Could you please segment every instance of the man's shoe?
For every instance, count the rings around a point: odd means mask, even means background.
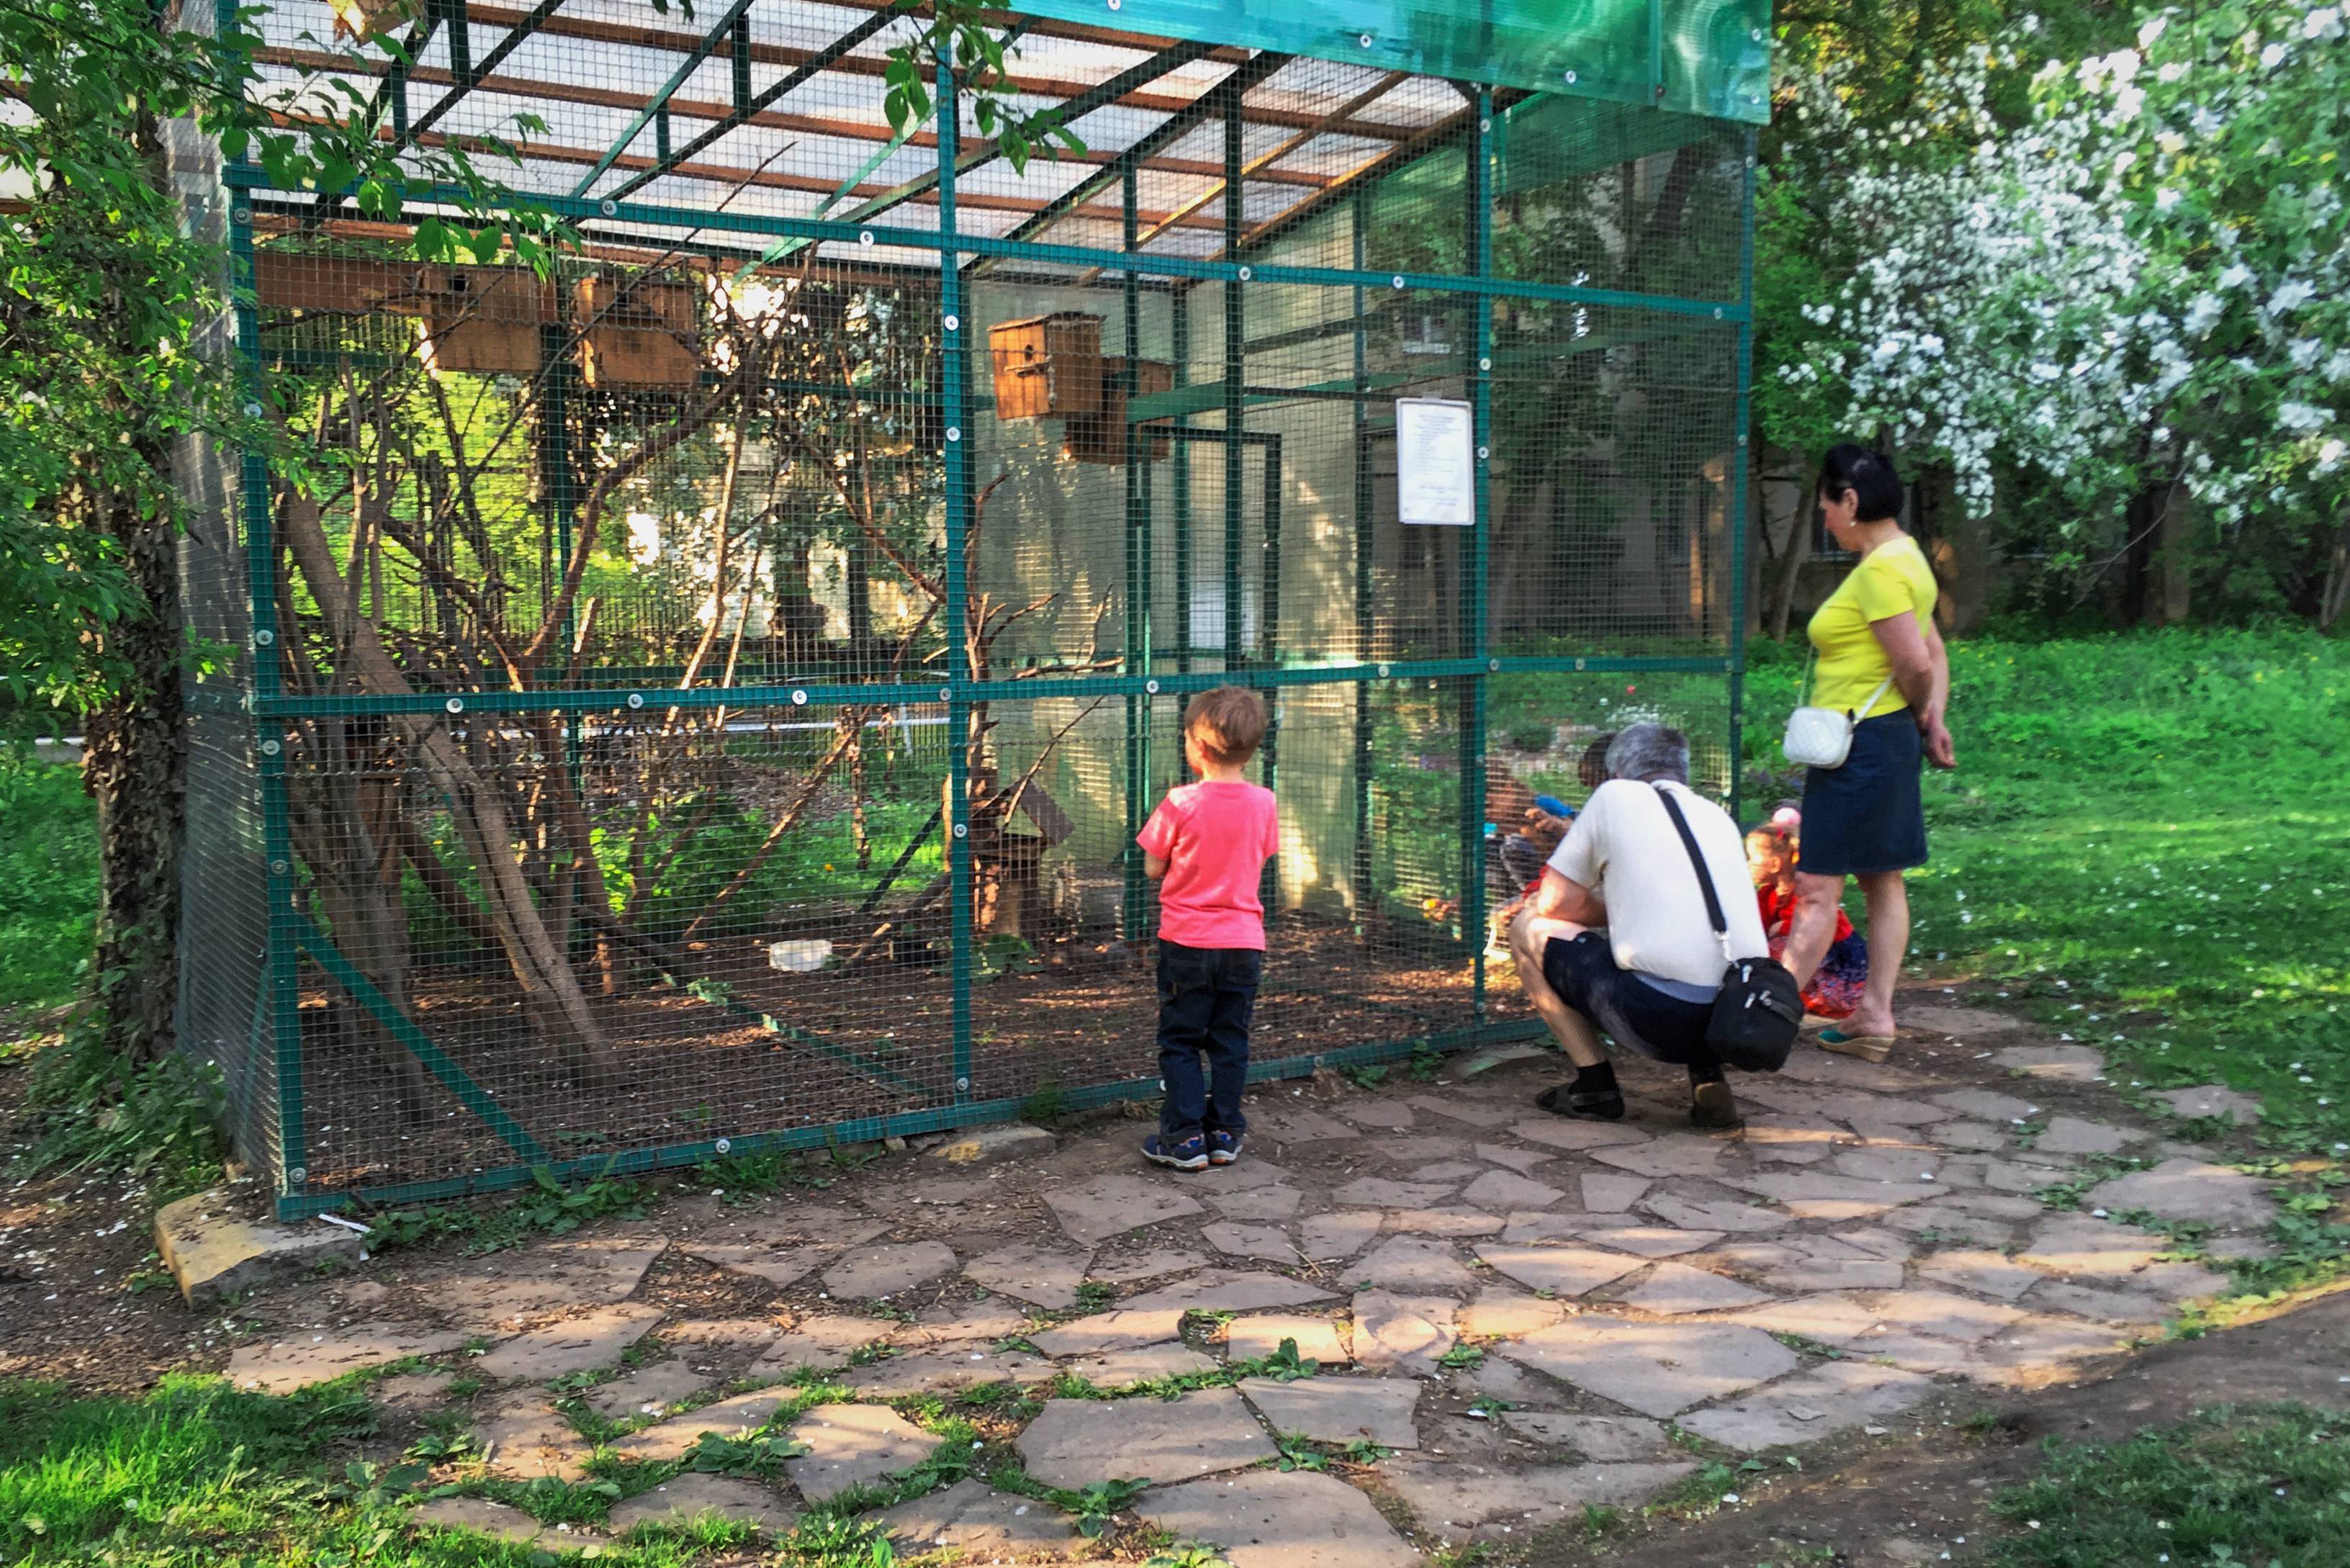
[[[1144,1158],[1153,1163],[1180,1171],[1197,1171],[1208,1168],[1211,1159],[1205,1137],[1198,1133],[1172,1142],[1155,1133],[1146,1138],[1141,1149]]]
[[[1742,1116],[1726,1082],[1715,1079],[1692,1084],[1690,1116],[1692,1125],[1703,1128],[1733,1128],[1742,1126]]]
[[[1208,1158],[1210,1164],[1218,1167],[1228,1166],[1236,1162],[1242,1153],[1243,1135],[1217,1129],[1207,1135]]]
[[[1621,1120],[1626,1113],[1626,1101],[1619,1087],[1596,1091],[1579,1090],[1570,1082],[1556,1085],[1537,1096],[1535,1103],[1542,1108],[1555,1114],[1580,1118],[1611,1121]]]

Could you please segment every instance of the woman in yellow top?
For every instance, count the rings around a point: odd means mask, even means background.
[[[1848,1020],[1820,1036],[1824,1048],[1877,1062],[1886,1059],[1896,1034],[1891,996],[1908,942],[1909,917],[1903,871],[1926,864],[1928,852],[1919,783],[1921,759],[1943,769],[1956,765],[1952,740],[1944,720],[1950,681],[1947,652],[1933,618],[1938,583],[1917,541],[1899,525],[1903,490],[1888,457],[1849,443],[1830,450],[1824,461],[1816,495],[1827,530],[1839,546],[1859,555],[1859,562],[1808,624],[1816,657],[1812,703],[1857,716],[1847,761],[1839,768],[1809,770],[1803,805],[1795,906],[1783,960],[1799,985],[1808,985],[1831,944],[1846,877],[1857,877],[1866,898],[1870,967],[1863,1000]]]

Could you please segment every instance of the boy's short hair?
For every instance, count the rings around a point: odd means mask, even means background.
[[[1238,766],[1252,759],[1263,742],[1268,723],[1264,704],[1256,693],[1242,687],[1223,685],[1193,697],[1185,712],[1184,734],[1198,741],[1202,752],[1219,766]]]
[[[1580,783],[1586,791],[1596,790],[1600,784],[1608,781],[1607,754],[1616,738],[1615,731],[1601,734],[1590,742],[1579,762],[1578,775]]]

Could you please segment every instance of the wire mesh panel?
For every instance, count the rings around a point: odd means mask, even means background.
[[[282,1211],[868,1137],[1153,1092],[1157,897],[1134,836],[1184,770],[1185,705],[1218,682],[1254,690],[1271,723],[1249,772],[1278,798],[1283,847],[1263,876],[1269,954],[1253,1054],[1270,1075],[1523,1032],[1489,926],[1527,863],[1503,851],[1534,792],[1579,799],[1591,742],[1638,716],[1687,727],[1705,788],[1728,790],[1742,607],[1741,529],[1753,17],[1719,5],[1549,20],[1420,5],[1399,30],[1168,2],[1133,36],[1054,4],[1020,18],[1002,91],[1057,112],[1082,146],[1022,161],[985,136],[967,81],[946,116],[892,125],[882,75],[924,22],[893,6],[788,0],[651,19],[621,0],[429,12],[391,55],[336,45],[324,5],[285,0],[265,18],[264,96],[296,132],[336,109],[321,74],[365,78],[417,197],[398,224],[227,160],[245,372],[293,448],[190,461],[189,625],[214,651],[194,699],[185,1037],[228,1075],[244,1147],[277,1173]],[[466,216],[445,181],[493,138],[516,192],[577,234],[543,267],[513,250],[420,262],[417,227]],[[1402,427],[1436,407],[1458,414],[1459,514],[1402,503],[1431,460]]]

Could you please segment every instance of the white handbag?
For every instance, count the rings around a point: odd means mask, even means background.
[[[1790,714],[1782,748],[1789,763],[1809,767],[1830,770],[1841,767],[1848,758],[1852,738],[1861,716],[1866,714],[1894,684],[1890,672],[1856,711],[1844,711],[1808,705],[1800,705]],[[1807,698],[1811,688],[1811,668],[1807,661],[1804,688]]]

